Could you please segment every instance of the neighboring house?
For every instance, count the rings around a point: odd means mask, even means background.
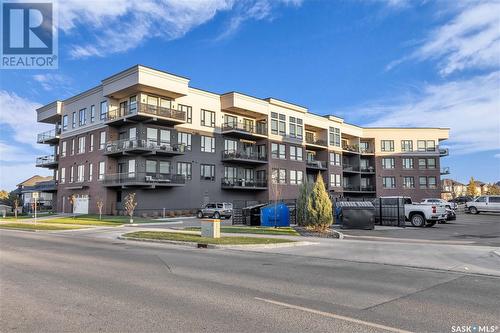
[[[454,198],[467,195],[467,185],[461,183],[457,181],[450,179],[443,179],[441,183],[441,187],[442,191],[441,194],[441,198],[445,200],[450,200]]]
[[[53,210],[53,202],[57,188],[52,176],[42,177],[44,176],[35,175],[17,185],[17,189],[14,191],[23,202],[23,211],[28,212],[33,210],[34,206],[33,207],[34,202],[33,193],[38,192],[37,207],[38,210]]]
[[[448,150],[439,145],[449,137],[449,128],[368,128],[349,124],[339,117],[313,114],[306,107],[273,98],[258,98],[237,92],[215,93],[190,86],[187,78],[140,65],[136,65],[102,80],[95,87],[64,100],[58,100],[37,109],[37,121],[54,125],[52,130],[38,135],[37,142],[51,145],[54,154],[37,158],[35,165],[53,170],[57,188],[57,210],[67,212],[72,209],[68,199],[76,197],[75,206],[82,212],[97,213],[97,200],[104,200],[104,213],[113,214],[123,210],[123,201],[127,194],[134,192],[138,203],[136,211],[151,213],[167,209],[193,209],[208,201],[250,202],[297,198],[300,184],[313,181],[319,175],[323,178],[331,197],[372,198],[377,196],[406,195],[419,202],[424,197],[440,197],[440,176],[450,171],[441,168],[441,157],[448,155]]]

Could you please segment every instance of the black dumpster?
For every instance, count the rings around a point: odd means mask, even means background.
[[[372,203],[367,201],[341,201],[336,203],[337,207],[341,210],[338,215],[342,229],[361,229],[372,230],[374,229],[375,213],[375,209]]]
[[[261,208],[265,206],[267,204],[259,204],[257,205],[249,206],[242,209],[243,218],[244,224],[252,226],[259,226],[261,225],[260,216],[261,212]]]

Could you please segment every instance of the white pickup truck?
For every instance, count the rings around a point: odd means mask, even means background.
[[[400,215],[404,214],[404,219],[416,227],[433,226],[438,222],[442,222],[446,220],[446,207],[439,205],[435,205],[412,203],[411,198],[399,196],[392,196],[388,197],[381,197],[374,200],[373,203],[375,207],[375,215],[381,215],[383,219],[397,218],[399,212]],[[404,210],[400,209],[404,206]]]

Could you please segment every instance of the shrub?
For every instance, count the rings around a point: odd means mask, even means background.
[[[307,182],[302,184],[301,184],[299,188],[299,195],[297,201],[297,223],[299,226],[303,226],[307,225],[308,217],[308,209],[307,211],[308,198],[311,192],[312,188],[312,184]]]
[[[316,230],[321,231],[325,230],[333,223],[332,204],[325,187],[322,176],[318,174],[316,181],[313,186],[310,194],[307,201],[307,220],[306,224]]]

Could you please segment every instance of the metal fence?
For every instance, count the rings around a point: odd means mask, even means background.
[[[333,198],[333,204],[334,210],[333,214],[335,214],[335,210],[338,202],[343,201],[368,201],[372,202],[375,208],[375,224],[386,226],[392,226],[405,227],[406,225],[405,219],[404,198],[376,198],[368,199],[362,198],[358,199],[344,198]]]

